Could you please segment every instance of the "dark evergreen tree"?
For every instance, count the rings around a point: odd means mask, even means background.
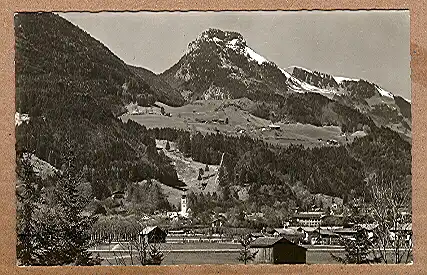
[[[55,187],[52,192],[52,202],[57,210],[56,224],[61,230],[57,232],[57,245],[59,250],[51,251],[47,251],[46,259],[49,258],[61,265],[71,264],[76,265],[91,265],[100,264],[100,259],[96,257],[92,258],[92,253],[87,251],[93,244],[90,238],[91,229],[98,218],[85,212],[85,209],[89,203],[91,198],[85,196],[80,192],[79,188],[82,183],[82,178],[75,168],[73,161],[75,156],[71,150],[66,158],[63,168]]]
[[[36,175],[29,159],[29,154],[24,154],[17,160],[21,162],[18,173],[20,183],[17,189],[18,195],[18,219],[17,231],[18,235],[17,254],[20,264],[25,265],[91,265],[100,264],[100,259],[92,256],[88,250],[92,244],[90,240],[90,232],[96,218],[84,211],[89,202],[89,197],[85,196],[79,186],[81,182],[76,176],[68,164],[64,166],[65,170],[56,172],[56,175],[43,181]]]
[[[41,179],[35,173],[31,164],[30,154],[17,155],[17,174],[18,178],[17,195],[17,244],[16,251],[19,264],[27,266],[37,263],[37,245],[39,241],[35,221],[35,213],[38,209],[41,201]]]

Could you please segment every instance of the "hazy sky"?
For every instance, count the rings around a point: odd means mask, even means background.
[[[411,99],[410,74],[410,32],[409,11],[299,11],[293,12],[285,11],[275,12],[175,12],[99,13],[64,13],[60,15],[77,25],[105,44],[113,52],[128,64],[142,66],[159,74],[177,62],[187,49],[187,45],[203,31],[209,28],[237,31],[243,35],[248,45],[258,53],[283,68],[295,65],[340,76],[362,78],[376,83],[391,92]]]

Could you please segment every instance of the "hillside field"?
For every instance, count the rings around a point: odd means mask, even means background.
[[[352,136],[344,137],[339,126],[325,126],[319,127],[308,124],[295,123],[287,124],[279,122],[274,124],[280,126],[280,129],[270,129],[269,125],[273,124],[272,121],[260,118],[250,114],[248,110],[251,106],[252,102],[247,99],[239,99],[237,100],[214,100],[196,101],[181,107],[171,107],[162,103],[157,102],[155,107],[143,107],[137,106],[127,113],[120,117],[125,122],[130,119],[149,128],[172,128],[181,129],[193,132],[211,133],[220,132],[227,135],[237,136],[240,135],[247,135],[252,138],[261,139],[271,144],[280,145],[301,144],[307,147],[327,146],[327,140],[336,140],[339,144],[344,144],[353,140]],[[165,108],[163,113],[171,115],[161,115],[161,107]],[[228,124],[224,123],[228,117]]]

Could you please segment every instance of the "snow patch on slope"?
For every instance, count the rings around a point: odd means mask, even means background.
[[[218,43],[222,42],[222,40],[216,37],[214,37],[212,38],[214,42]]]
[[[226,43],[226,47],[230,48],[236,51],[238,51],[253,60],[254,60],[260,65],[265,62],[269,62],[266,58],[262,56],[257,53],[252,49],[246,46],[243,49],[238,45],[239,39],[236,38]]]
[[[228,42],[228,44],[235,47],[237,43],[239,40],[240,39],[234,38],[236,39],[232,39],[232,40]]]
[[[394,95],[391,93],[387,91],[386,91],[380,87],[376,86],[378,87],[376,87],[378,92],[379,92],[381,96],[392,98],[394,98]]]
[[[251,49],[252,48],[246,47],[245,49],[247,56],[248,54],[250,58],[256,61],[257,61],[257,63],[261,65],[262,63],[267,62],[268,62],[268,60]]]
[[[356,79],[345,77],[337,76],[333,76],[333,77],[338,84],[342,83],[344,81],[358,81],[361,79]]]
[[[339,94],[334,90],[330,90],[322,89],[299,80],[295,78],[296,79],[292,79],[292,82],[298,81],[301,83],[301,87],[307,91],[316,92],[324,94]],[[361,79],[345,77],[341,76],[332,76],[339,85],[343,82],[346,81],[352,81],[356,82],[361,80]],[[394,95],[391,93],[387,91],[376,85],[375,86],[378,92],[382,97],[386,97],[394,99]],[[308,72],[313,72],[305,68],[296,66],[292,66],[285,69],[292,72],[294,68],[300,68],[298,69],[304,70]],[[281,69],[280,69],[288,78],[289,79],[290,74],[285,71]]]
[[[321,89],[315,86],[311,85],[296,78],[286,71],[280,68],[278,69],[287,77],[290,88],[294,91],[300,93],[309,92],[313,92],[322,94],[327,95],[334,95],[335,91],[331,90]]]

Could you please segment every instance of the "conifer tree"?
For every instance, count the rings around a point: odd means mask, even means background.
[[[41,200],[41,180],[35,173],[31,164],[31,156],[28,154],[23,154],[17,157],[17,173],[18,177],[17,196],[17,245],[16,249],[17,253],[17,259],[21,265],[33,265],[36,261],[37,232],[34,219],[35,213],[39,207],[39,204]]]
[[[63,245],[57,253],[60,257],[58,260],[63,264],[86,265],[93,265],[99,263],[99,259],[93,259],[91,254],[88,250],[92,244],[90,238],[90,232],[93,225],[96,221],[95,217],[83,211],[90,202],[89,198],[82,196],[79,191],[79,186],[82,179],[77,176],[72,163],[68,162],[53,191],[53,200],[58,210],[58,225],[63,229],[59,234]]]

